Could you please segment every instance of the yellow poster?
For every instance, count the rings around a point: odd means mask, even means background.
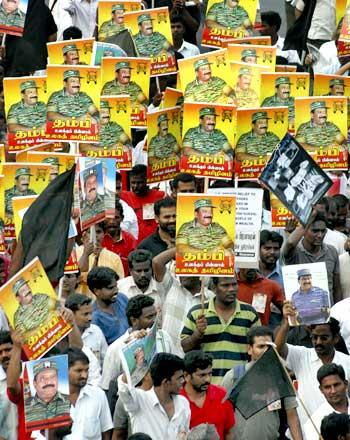
[[[101,70],[102,68],[102,87],[101,96],[112,96],[129,95],[131,102],[131,126],[134,127],[146,126],[146,117],[149,93],[150,71],[150,58],[114,58],[108,57],[102,59]]]
[[[183,101],[183,94],[181,90],[170,88],[172,87],[167,87],[164,92],[161,105],[162,108],[168,108],[173,107],[177,105],[181,105]]]
[[[276,64],[275,69],[276,72],[297,72],[297,66],[289,65],[280,65]]]
[[[267,36],[247,36],[249,37],[237,38],[236,38],[231,41],[227,42],[222,46],[226,47],[229,44],[240,44],[263,45],[270,46],[271,44],[271,37]]]
[[[240,62],[230,62],[231,74],[235,84],[234,88],[235,98],[235,102],[238,108],[254,108],[259,106],[260,96],[261,74],[267,71],[267,68],[261,66],[256,64],[251,64]]]
[[[41,143],[45,141],[46,116],[46,106],[48,97],[47,82],[46,76],[28,76],[30,77],[8,78],[4,78],[3,82],[5,105],[5,110],[8,133],[7,139],[9,152],[13,152],[21,150],[33,145]]]
[[[100,74],[100,67],[92,66],[69,66],[47,65],[47,85],[48,91],[47,114],[46,135],[48,139],[54,139],[58,141],[98,141],[98,135],[99,102],[101,85]]]
[[[30,152],[36,151],[53,152],[65,152],[69,153],[70,149],[70,144],[67,142],[46,142],[48,143],[39,144],[35,146],[27,148],[16,153],[16,162],[27,162],[27,153]]]
[[[272,153],[280,141],[288,131],[288,107],[275,107],[268,108],[247,109],[239,109],[237,112],[237,130],[235,150],[235,176],[240,180],[246,180],[257,179],[268,161]]]
[[[46,152],[27,152],[27,161],[33,163],[41,163],[50,165],[49,180],[50,181],[54,180],[58,175],[63,173],[71,169],[74,165],[78,155],[68,154],[64,153]]]
[[[94,38],[86,38],[84,39],[73,39],[66,41],[60,41],[49,43],[47,43],[48,55],[48,64],[55,65],[92,65],[92,58],[93,44],[95,40]]]
[[[331,170],[348,170],[347,123],[347,117],[348,99],[344,96],[316,96],[305,98],[295,98],[295,121],[296,133],[295,138],[306,150],[318,164],[321,168]]]
[[[269,71],[273,72],[275,71],[276,57],[276,47],[272,46],[268,46],[245,44],[228,44],[227,48],[229,60],[235,62],[242,62],[250,64],[255,64],[260,65],[267,68]]]
[[[13,213],[14,213],[13,217],[15,228],[15,233],[17,241],[18,241],[19,236],[22,225],[22,223],[23,217],[25,213],[30,206],[38,196],[39,195],[30,195],[32,196],[17,197],[13,197],[12,201]]]
[[[234,276],[234,249],[236,197],[231,195],[185,194],[179,194],[177,202],[176,243],[176,274],[183,276]]]
[[[270,195],[271,213],[271,217],[272,227],[275,228],[285,228],[287,221],[292,219],[293,218],[293,214],[288,210],[278,198],[270,191],[269,193]]]

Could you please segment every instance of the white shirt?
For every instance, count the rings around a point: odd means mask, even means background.
[[[83,39],[84,38],[92,37],[94,33],[96,25],[96,19],[98,0],[61,0],[61,6],[64,10],[68,12],[72,18],[72,25],[78,27],[82,32]]]
[[[181,46],[178,50],[178,52],[182,54],[184,58],[191,57],[195,56],[200,54],[199,48],[195,45],[183,40],[183,42]]]
[[[142,292],[135,283],[132,276],[128,276],[128,277],[118,280],[118,291],[126,295],[129,299],[136,296],[141,294],[146,295],[152,297],[155,301],[155,306],[161,308],[164,300],[164,291],[162,287],[158,288],[157,284],[153,277],[152,277],[149,285],[146,291]]]
[[[296,63],[301,64],[301,62],[298,54],[296,50],[283,50],[284,42],[285,39],[279,36],[278,35],[278,39],[275,45],[276,49],[276,56],[280,56],[286,58],[288,61],[288,63]]]
[[[54,18],[54,20],[57,26],[57,40],[62,40],[63,38],[63,31],[69,27],[73,25],[73,21],[72,17],[69,12],[63,9],[63,2],[66,0],[57,0],[57,1],[52,11],[52,14]],[[53,4],[55,0],[49,0],[49,8],[51,9]]]
[[[0,330],[9,330],[8,322],[4,311],[0,305]]]
[[[316,4],[312,18],[310,28],[308,34],[308,38],[312,39],[331,40],[334,33],[336,29],[336,0],[317,0]],[[296,3],[296,8],[301,11],[304,11],[305,4],[303,0],[298,0]]]
[[[104,391],[97,387],[87,385],[81,389],[75,406],[71,405],[70,414],[73,421],[71,434],[64,437],[65,440],[98,440],[102,439],[101,433],[114,429],[107,399]]]
[[[350,265],[350,256],[348,252],[345,252],[345,253],[339,256],[340,278],[340,282],[343,294],[343,297],[346,298],[350,297],[350,269],[349,271]]]
[[[129,412],[132,430],[132,433],[141,432],[149,435],[154,440],[177,440],[178,434],[184,431],[188,433],[191,414],[189,404],[186,398],[180,395],[173,395],[174,409],[174,414],[170,421],[162,405],[160,403],[153,387],[147,391],[139,389],[133,387],[130,389],[127,384],[122,381],[122,376],[118,377],[118,385],[119,397],[123,403],[126,410]]]
[[[315,53],[312,52],[313,59],[317,60],[313,62],[312,67],[315,73],[334,74],[340,69],[341,65],[338,58],[338,53],[335,41],[330,41],[325,43],[320,47],[318,51],[316,49]]]
[[[148,160],[147,153],[144,149],[146,138],[137,143],[135,147],[132,151],[132,164],[133,166],[141,164],[147,166]]]
[[[138,223],[137,218],[135,212],[124,200],[120,199],[119,200],[120,204],[122,205],[124,218],[121,224],[121,229],[133,235],[136,240],[137,240],[139,231],[138,230]]]
[[[1,365],[0,366],[0,438],[4,438],[7,440],[17,440],[17,429],[18,423],[17,406],[10,401],[7,396],[7,381],[6,374]]]
[[[341,232],[334,230],[328,229],[327,227],[327,231],[324,239],[324,243],[331,245],[335,247],[338,253],[338,255],[342,255],[345,251],[344,246],[345,243],[347,238],[346,235]]]
[[[298,392],[306,407],[311,414],[315,412],[317,408],[325,402],[325,398],[324,397],[319,389],[319,384],[317,380],[317,371],[323,364],[319,358],[314,348],[308,348],[301,346],[295,346],[288,344],[288,355],[286,361],[287,367],[293,371],[298,381]],[[332,362],[336,364],[340,365],[344,368],[347,380],[350,378],[350,356],[346,355],[340,352],[336,351]],[[307,419],[307,417],[300,404],[297,409],[301,425],[303,426]]]
[[[89,360],[89,367],[88,384],[93,386],[98,387],[101,385],[101,368],[98,360],[89,347],[84,344],[82,350]]]
[[[130,335],[130,328],[122,336],[115,341],[108,347],[106,355],[104,360],[102,376],[102,388],[108,391],[109,387],[110,381],[117,378],[122,372],[122,365],[120,355],[120,351],[126,344],[126,342]],[[169,335],[163,330],[158,330],[156,337],[156,352],[159,353],[164,352],[174,354],[176,354],[173,348],[173,344],[171,339]]]
[[[103,360],[107,350],[108,346],[104,335],[102,331],[98,326],[94,324],[90,324],[90,326],[83,332],[82,337],[83,342],[94,354],[102,366]]]
[[[339,321],[340,327],[340,333],[344,340],[350,354],[350,298],[346,298],[331,306],[330,316]]]

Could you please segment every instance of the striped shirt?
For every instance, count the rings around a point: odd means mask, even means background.
[[[214,358],[212,383],[217,384],[221,384],[223,376],[232,368],[236,365],[244,363],[248,361],[247,350],[247,332],[252,327],[261,325],[258,315],[252,306],[237,300],[235,310],[233,315],[227,323],[216,312],[214,303],[215,297],[204,303],[204,315],[207,320],[207,328],[201,342],[201,349],[206,352],[210,353]],[[182,339],[192,335],[196,328],[196,321],[202,313],[200,303],[191,308],[187,316],[181,336]]]

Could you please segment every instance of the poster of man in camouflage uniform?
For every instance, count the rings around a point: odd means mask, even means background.
[[[228,44],[227,51],[228,49],[228,57],[231,62],[238,62],[245,63],[245,67],[250,67],[246,64],[257,65],[265,67],[264,71],[268,71],[275,72],[276,58],[276,47],[268,45],[261,45],[245,42],[247,43],[241,43],[235,42],[235,44]]]
[[[18,168],[15,173],[15,183],[13,187],[5,190],[5,216],[12,219],[13,215],[12,198],[15,197],[31,195],[36,195],[36,192],[32,190],[29,186],[30,186],[30,179],[33,175],[31,172],[30,168],[25,167],[21,168]]]
[[[124,22],[124,15],[125,9],[124,5],[120,3],[121,4],[116,4],[112,6],[111,11],[111,19],[103,22],[98,31],[99,41],[105,41],[109,38],[114,36],[118,34],[126,29]]]
[[[104,190],[103,187],[103,175],[102,164],[98,163],[81,171],[80,176],[81,189],[80,194],[80,216],[83,230],[94,224],[102,220],[105,216]]]
[[[235,97],[237,106],[241,108],[251,108],[259,106],[259,97],[252,85],[253,70],[249,67],[241,67],[238,72],[238,76],[236,85],[234,88]]]
[[[47,43],[48,57],[48,64],[55,65],[76,66],[80,65],[84,65],[84,66],[93,64],[92,59],[93,46],[95,39],[93,38],[83,38],[81,39],[77,39],[66,41],[58,41]]]
[[[294,97],[290,96],[291,91],[291,87],[292,83],[290,81],[290,77],[280,77],[276,78],[275,83],[275,95],[265,98],[262,103],[262,107],[267,107],[288,106],[288,118],[290,123],[294,124],[295,113],[294,104]]]
[[[18,36],[22,36],[25,20],[28,3],[28,1],[21,2],[21,6],[19,0],[2,0],[0,6],[0,32],[12,35]]]

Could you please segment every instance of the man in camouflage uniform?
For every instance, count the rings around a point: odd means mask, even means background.
[[[80,62],[79,50],[76,45],[77,44],[68,44],[64,46],[62,50],[64,62],[63,64],[68,65],[86,65],[86,63],[82,62]]]
[[[97,123],[99,114],[97,108],[90,97],[84,92],[80,92],[81,84],[81,78],[79,70],[67,70],[63,72],[64,89],[52,93],[48,101],[47,108],[47,116],[48,120],[52,121],[56,119],[61,120],[71,120],[73,117],[78,120],[85,120],[90,119],[92,123]]]
[[[268,131],[268,121],[269,119],[266,111],[259,111],[252,114],[252,130],[241,135],[237,143],[235,151],[236,153],[236,159],[241,161],[244,159],[255,159],[259,156],[264,156],[267,154],[272,152],[280,140],[274,133]]]
[[[160,114],[157,119],[158,130],[158,134],[151,139],[148,146],[148,160],[151,165],[156,162],[164,159],[174,157],[179,151],[179,146],[175,137],[173,134],[169,133],[168,126],[168,120],[167,114]]]
[[[250,34],[249,30],[252,28],[252,24],[246,11],[243,7],[239,6],[239,0],[224,0],[223,2],[215,3],[209,10],[206,15],[206,26],[211,29],[228,29],[236,31],[242,30],[244,33],[242,36]]]
[[[49,180],[50,182],[54,180],[59,174],[59,168],[61,165],[57,157],[48,157],[44,159],[43,158],[42,163],[49,164],[50,166]]]
[[[56,308],[56,301],[48,296],[47,294],[41,293],[34,294],[29,286],[27,281],[21,276],[13,285],[12,290],[15,295],[19,305],[14,315],[14,325],[15,329],[23,333],[35,330],[50,319],[50,312]]]
[[[288,106],[288,118],[290,123],[294,123],[295,113],[294,101],[294,97],[290,97],[291,86],[292,84],[289,77],[278,77],[275,81],[275,95],[265,98],[262,104],[262,107],[267,107]]]
[[[233,150],[225,134],[220,130],[215,128],[216,126],[216,117],[218,116],[215,112],[215,108],[204,107],[199,110],[199,124],[197,127],[191,128],[185,134],[183,141],[183,154],[187,156],[193,154],[197,155],[201,154],[214,155],[220,155],[224,154],[229,156],[225,159],[230,160],[233,156]]]
[[[104,197],[98,194],[97,189],[98,185],[97,176],[97,172],[95,168],[90,168],[84,172],[83,178],[84,180],[84,188],[85,198],[81,204],[81,217],[82,223],[94,217],[99,214],[104,212],[105,208]]]
[[[246,49],[241,52],[241,61],[244,62],[251,64],[256,64],[257,62],[258,55],[255,49]]]
[[[202,251],[215,252],[224,250],[226,255],[233,255],[233,243],[232,239],[224,228],[220,224],[213,222],[213,211],[214,207],[210,199],[200,199],[195,201],[194,208],[194,220],[183,224],[180,228],[176,240],[177,251],[181,256],[188,252],[193,253],[197,253]]]
[[[25,15],[19,8],[19,0],[2,0],[0,7],[0,22],[2,26],[6,26],[16,28],[24,28]]]
[[[259,107],[259,98],[255,91],[251,87],[252,77],[252,73],[251,69],[247,67],[239,68],[238,76],[238,80],[235,89],[234,87],[234,91],[236,98],[236,103],[238,107],[245,108]]]
[[[218,77],[213,77],[210,64],[207,58],[203,58],[196,61],[194,64],[196,79],[188,84],[185,90],[184,97],[185,101],[200,102],[210,102],[233,103],[235,102],[234,98],[235,96],[231,87],[222,79]]]
[[[110,113],[111,108],[109,105],[108,101],[101,100],[100,105],[100,145],[104,148],[108,150],[117,147],[120,143],[125,147],[127,152],[130,153],[130,149],[132,146],[130,138],[127,135],[122,127],[117,123],[113,121],[110,121],[111,114]]]
[[[24,131],[35,128],[40,129],[45,129],[46,121],[46,107],[45,103],[38,101],[38,88],[39,88],[33,80],[29,80],[20,83],[21,101],[14,104],[10,107],[7,118],[7,123],[9,132]]]
[[[126,28],[124,24],[124,14],[125,10],[124,5],[120,4],[112,5],[112,16],[111,20],[105,21],[101,26],[98,33],[99,41],[105,41],[109,38],[114,36],[125,30]]]
[[[327,121],[327,107],[325,101],[315,101],[310,104],[311,117],[310,121],[302,124],[299,127],[296,134],[296,140],[302,144],[307,150],[309,152],[317,151],[321,147],[325,148],[335,146],[346,145],[347,141],[337,126],[332,122]]]
[[[49,359],[44,359],[33,366],[33,374],[34,378],[33,383],[36,392],[33,397],[26,398],[25,403],[25,413],[26,423],[50,419],[70,413],[70,402],[69,395],[62,394],[58,390],[58,368],[56,362]]]
[[[166,40],[165,36],[158,32],[154,32],[153,29],[152,19],[150,14],[140,14],[137,19],[139,31],[134,37],[135,44],[140,57],[141,56],[150,57],[154,57],[167,52],[167,51],[172,45]]]
[[[345,96],[345,83],[343,79],[339,78],[334,78],[329,81],[329,93],[326,95],[333,96]],[[350,125],[350,100],[348,96],[347,100],[348,118],[348,128]]]
[[[5,216],[12,219],[13,215],[12,198],[15,197],[34,195],[36,195],[36,192],[29,188],[30,180],[30,176],[33,176],[30,172],[30,168],[18,168],[15,173],[15,185],[11,188],[5,190]]]

